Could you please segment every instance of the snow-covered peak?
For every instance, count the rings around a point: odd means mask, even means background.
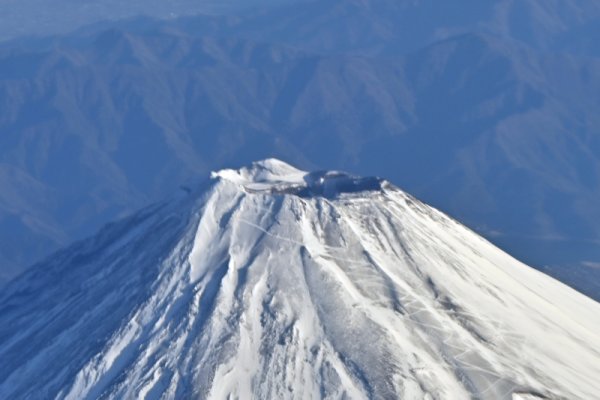
[[[254,162],[251,166],[243,167],[237,170],[231,169],[225,169],[211,173],[211,178],[221,178],[240,185],[262,184],[265,185],[294,184],[301,184],[306,173],[282,161],[272,158]]]
[[[331,198],[350,193],[355,194],[381,190],[384,183],[381,179],[374,177],[362,178],[338,171],[324,171],[308,172],[300,170],[280,160],[272,158],[255,162],[249,167],[244,167],[238,170],[224,169],[211,174],[211,178],[220,178],[235,184],[250,193],[292,194],[302,197],[310,197],[317,196]]]
[[[3,289],[0,300],[0,399],[54,398],[63,399],[179,399],[183,398],[338,399],[552,399],[589,400],[600,394],[600,305],[549,277],[522,264],[460,224],[377,178],[360,178],[337,172],[305,173],[277,160],[266,160],[238,170],[223,170],[212,174],[217,179],[201,197],[188,196],[173,203],[149,208],[58,254]]]

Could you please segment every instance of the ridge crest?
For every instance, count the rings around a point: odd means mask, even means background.
[[[312,172],[307,172],[296,168],[280,160],[273,158],[253,162],[250,166],[237,169],[223,169],[211,173],[211,178],[224,180],[240,186],[248,193],[288,194],[306,198],[315,197],[335,198],[342,194],[382,191],[384,180],[377,177],[358,177],[339,171],[329,171],[325,170]]]

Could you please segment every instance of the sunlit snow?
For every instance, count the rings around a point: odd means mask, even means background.
[[[379,178],[360,178],[337,172],[305,173],[277,160],[264,160],[244,169],[216,171],[206,189],[170,203],[142,211],[139,215],[107,228],[97,237],[78,244],[16,281],[0,297],[0,398],[20,398],[43,393],[52,398],[80,399],[93,398],[238,398],[283,399],[287,398],[520,399],[594,399],[600,392],[600,305],[557,281],[518,262],[465,227]]]

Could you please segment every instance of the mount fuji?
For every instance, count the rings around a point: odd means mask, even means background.
[[[600,392],[600,304],[516,260],[459,223],[415,199],[384,179],[356,177],[335,171],[308,173],[270,158],[237,170],[219,170],[205,183],[102,229],[98,234],[51,256],[6,286],[0,296],[0,399],[121,399],[230,398],[441,399],[594,399]]]

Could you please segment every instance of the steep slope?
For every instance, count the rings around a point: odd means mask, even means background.
[[[17,399],[39,397],[77,399],[114,398],[240,398],[374,398],[591,399],[600,391],[600,305],[547,276],[520,263],[463,226],[379,178],[357,178],[336,172],[305,173],[272,158],[238,170],[220,170],[200,191],[149,209],[103,229],[99,235],[62,251],[11,283],[0,297],[0,397]]]
[[[55,249],[91,233],[110,220],[118,218],[171,191],[184,182],[234,162],[247,162],[273,155],[289,159],[305,168],[346,168],[365,175],[385,175],[417,195],[498,241],[505,248],[539,267],[547,264],[572,267],[600,262],[600,161],[599,120],[600,62],[539,53],[485,34],[456,35],[401,58],[367,58],[362,56],[318,55],[248,39],[196,36],[150,23],[138,30],[128,27],[62,39],[45,49],[0,50],[0,250],[2,277],[19,271]],[[567,275],[567,282],[593,296],[600,296],[598,272],[583,266],[584,278]]]

